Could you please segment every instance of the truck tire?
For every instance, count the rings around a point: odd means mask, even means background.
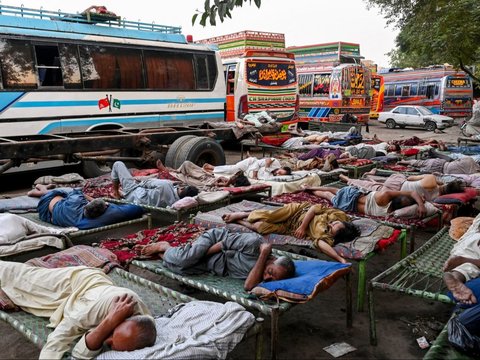
[[[111,173],[111,167],[109,164],[105,163],[100,163],[95,161],[89,160],[85,160],[87,161],[82,161],[82,167],[83,173],[87,178],[91,178],[100,176]]]
[[[170,146],[167,152],[165,160],[165,166],[176,169],[175,162],[176,155],[177,155],[179,150],[185,143],[194,138],[198,136],[192,135],[185,135],[175,140]]]
[[[178,151],[175,158],[175,168],[179,167],[186,161],[190,161],[200,166],[206,163],[216,166],[219,165],[223,165],[226,163],[225,154],[222,147],[215,141],[207,137],[195,137],[182,145]]]

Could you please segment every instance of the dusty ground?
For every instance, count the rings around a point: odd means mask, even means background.
[[[426,351],[419,348],[415,339],[426,334],[418,334],[419,327],[411,324],[420,319],[423,324],[434,325],[438,322],[444,324],[449,316],[450,306],[396,293],[387,293],[376,290],[375,295],[377,321],[378,347],[369,346],[368,329],[368,312],[354,312],[353,329],[347,329],[345,325],[345,304],[344,300],[345,286],[344,281],[338,281],[333,287],[306,304],[296,306],[280,318],[279,359],[333,359],[322,348],[336,342],[348,342],[358,350],[342,357],[346,359],[421,359]],[[0,322],[0,359],[17,359],[38,358],[39,351],[6,323]],[[444,133],[436,134],[413,129],[391,130],[373,123],[370,129],[371,136],[376,133],[379,138],[387,140],[418,136],[424,138],[433,138],[455,143],[459,133],[459,126],[448,129]],[[395,246],[369,260],[367,268],[367,279],[370,279],[395,263],[399,258],[399,245]],[[253,358],[254,341],[250,339],[236,348],[230,355],[230,359],[242,359]],[[417,247],[424,243],[433,233],[419,232],[416,237]],[[269,324],[267,318],[264,352],[266,358],[269,354]],[[156,277],[152,279],[167,286],[185,291],[169,280]],[[227,156],[229,164],[239,158],[238,151],[228,151]],[[10,189],[12,193],[25,191],[21,185],[13,186],[12,182],[20,179],[9,180]],[[202,299],[210,299],[200,292],[194,291],[188,295]],[[356,279],[354,275],[354,289],[356,289]],[[431,330],[428,334],[434,334],[436,330]],[[136,272],[141,270],[131,269]]]

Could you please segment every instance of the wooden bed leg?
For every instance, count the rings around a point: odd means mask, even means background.
[[[359,271],[358,278],[357,300],[357,311],[359,312],[363,312],[364,310],[365,295],[366,287],[366,259],[365,261],[364,259],[359,261],[358,266],[358,273]]]
[[[373,287],[371,282],[369,282],[368,291],[368,295],[367,293],[368,299],[369,321],[370,327],[369,325],[370,335],[370,343],[372,346],[376,346],[377,344],[376,329],[375,317],[374,306]]]
[[[278,332],[278,322],[279,312],[278,308],[274,308],[272,309],[271,318],[271,358],[272,360],[276,360],[277,358],[277,354]]]
[[[346,286],[346,322],[347,328],[351,328],[353,324],[353,314],[352,289],[351,272],[350,272],[345,276]]]
[[[409,229],[409,252],[410,254],[414,252],[415,248],[415,234],[416,226],[412,225]]]
[[[261,325],[261,327],[260,331],[256,334],[255,341],[255,359],[258,360],[262,360],[263,358],[264,335],[263,331],[264,331],[263,325],[264,319],[262,318],[256,317],[256,322]]]

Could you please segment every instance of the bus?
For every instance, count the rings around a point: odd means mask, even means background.
[[[300,120],[307,121],[315,120],[339,122],[346,113],[357,116],[359,122],[368,122],[370,108],[371,94],[371,73],[370,69],[360,64],[341,64],[333,67],[320,67],[314,66],[310,67],[306,66],[298,69],[298,81],[300,101],[300,108],[299,112]]]
[[[371,104],[369,116],[370,119],[378,119],[379,113],[383,111],[384,98],[384,80],[383,76],[376,74],[372,74],[371,77],[371,90],[372,88]]]
[[[298,117],[298,91],[295,55],[285,51],[285,34],[246,30],[240,32],[199,40],[198,43],[205,44],[216,44],[223,62],[226,87],[226,121],[234,121],[240,119],[246,114],[252,114],[267,111],[275,116],[277,120],[285,123],[294,122]]]
[[[449,116],[455,118],[468,118],[472,116],[473,94],[472,81],[466,73],[456,70],[449,66],[431,66],[431,67],[420,69],[389,69],[382,72],[385,84],[384,109],[388,111],[399,105],[419,105],[427,107],[434,113]]]
[[[64,133],[84,131],[122,129],[145,129],[163,126],[179,126],[224,121],[226,93],[221,58],[211,46],[188,43],[178,27],[126,21],[114,16],[103,18],[99,14],[93,19],[89,16],[0,5],[0,135],[5,136],[15,136]]]

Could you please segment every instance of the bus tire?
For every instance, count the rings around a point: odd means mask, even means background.
[[[386,127],[390,129],[394,129],[396,127],[396,123],[395,120],[391,119],[387,119],[385,125],[386,123]]]
[[[427,121],[425,125],[425,129],[428,131],[435,131],[435,130],[437,127],[435,122],[431,121]]]
[[[200,166],[208,163],[215,166],[226,164],[225,154],[221,145],[215,141],[207,137],[196,137],[191,139],[180,148],[175,159],[175,168],[179,167],[186,161],[190,161]]]
[[[165,159],[165,166],[176,169],[175,162],[176,155],[177,155],[179,150],[185,143],[194,138],[198,136],[192,135],[185,135],[175,140],[170,146],[167,152]]]

